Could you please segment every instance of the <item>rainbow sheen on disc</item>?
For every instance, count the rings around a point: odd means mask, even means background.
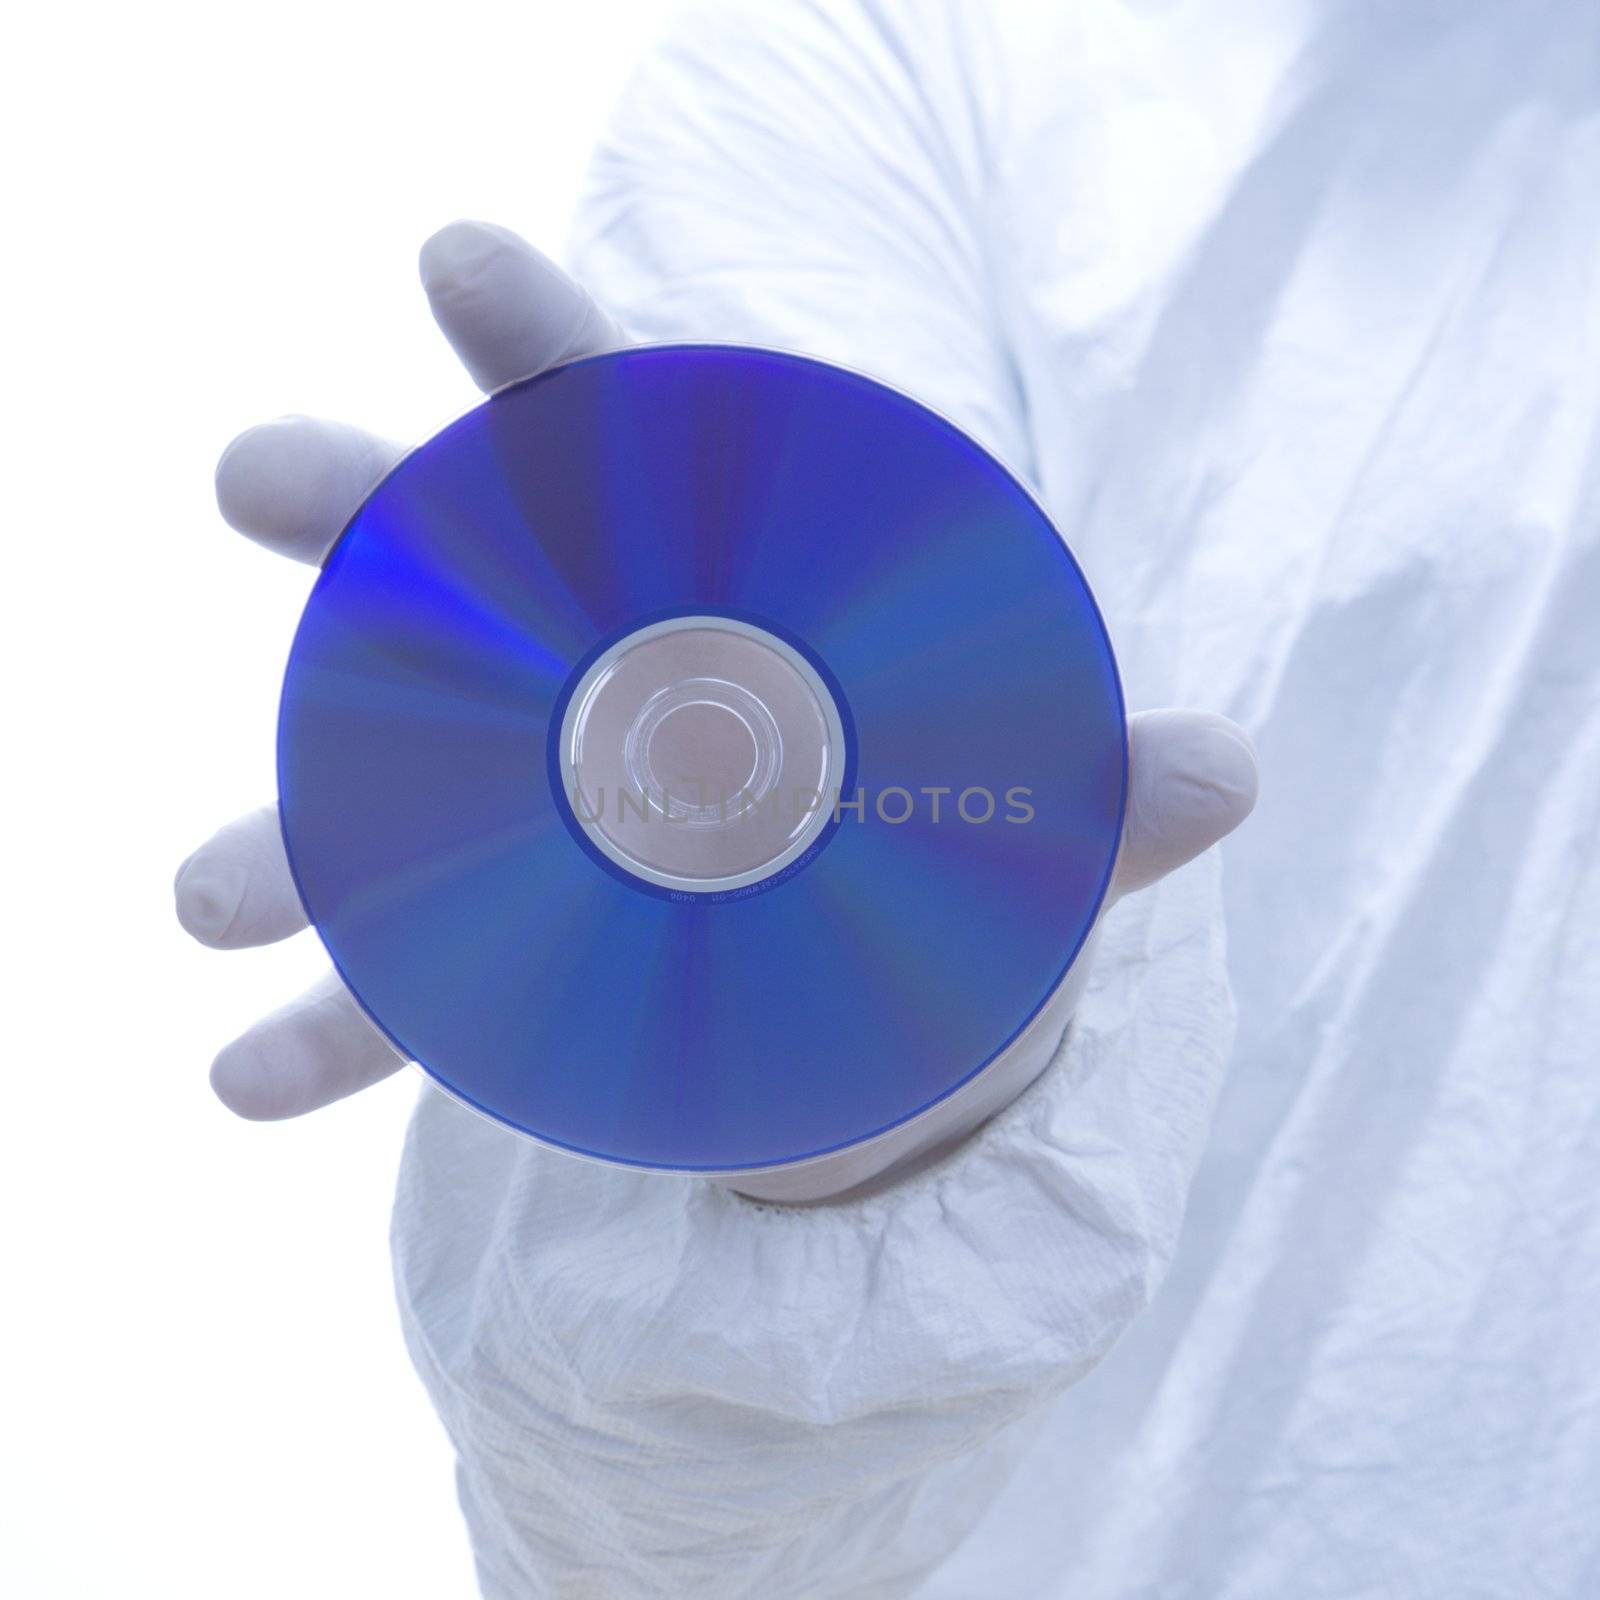
[[[730,1171],[793,1162],[862,1141],[910,1119],[969,1080],[1016,1038],[1061,981],[1100,909],[1121,834],[1127,766],[1123,703],[1108,638],[1083,576],[1041,508],[1007,471],[964,433],[907,397],[848,370],[788,354],[740,346],[660,345],[586,358],[499,392],[401,461],[361,506],[328,557],[301,621],[285,678],[279,729],[280,810],[291,863],[306,908],[350,990],[397,1046],[458,1099],[539,1140],[610,1161],[662,1169]]]

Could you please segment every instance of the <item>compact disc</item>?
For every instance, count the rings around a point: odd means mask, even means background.
[[[1007,1049],[1056,989],[1097,916],[1119,844],[1126,784],[1125,723],[1113,653],[1085,579],[1043,510],[1010,473],[965,433],[905,395],[830,363],[741,345],[652,345],[580,360],[499,392],[403,459],[367,498],[330,552],[301,620],[286,675],[278,732],[282,827],[299,892],[342,977],[377,1025],[451,1095],[535,1139],[610,1161],[662,1169],[734,1171],[792,1163],[873,1138],[944,1099]]]

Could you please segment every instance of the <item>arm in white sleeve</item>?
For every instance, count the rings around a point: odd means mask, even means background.
[[[797,1210],[759,1205],[707,1182],[609,1169],[530,1145],[434,1093],[424,1094],[407,1148],[393,1228],[398,1289],[412,1353],[458,1450],[460,1492],[489,1598],[694,1596],[698,1600],[880,1600],[910,1594],[981,1517],[1049,1399],[1090,1370],[1148,1301],[1170,1259],[1231,1032],[1213,854],[1119,904],[1105,919],[1089,987],[1054,1065],[1023,1096],[937,1164],[868,1197]],[[991,169],[982,40],[959,36],[976,7],[813,3],[699,8],[681,21],[638,73],[594,165],[575,238],[574,270],[633,336],[761,341],[838,360],[899,386],[946,413],[1026,473],[1027,427],[995,320],[983,221]]]
[[[868,1198],[793,1210],[759,1205],[705,1181],[614,1170],[535,1147],[429,1090],[419,1105],[408,1143],[393,1223],[397,1284],[410,1351],[457,1449],[459,1488],[487,1600],[567,1599],[878,1600],[910,1595],[979,1520],[1029,1438],[1028,1418],[1093,1368],[1153,1294],[1168,1266],[1229,1039],[1214,853],[1120,904],[1107,920],[1089,988],[1055,1063],[1033,1087],[939,1164]]]

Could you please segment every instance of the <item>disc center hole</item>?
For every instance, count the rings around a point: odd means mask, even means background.
[[[783,745],[776,723],[764,703],[747,689],[728,681],[705,677],[688,679],[660,690],[645,703],[625,737],[624,762],[637,791],[667,817],[700,828],[726,827],[767,796],[781,769]]]
[[[672,707],[655,727],[645,753],[647,765],[658,781],[678,795],[698,803],[702,792],[709,803],[747,788],[756,776],[759,752],[754,731],[735,709],[712,700],[697,700]]]

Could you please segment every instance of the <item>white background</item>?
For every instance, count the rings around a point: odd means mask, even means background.
[[[445,1443],[403,1353],[387,1275],[386,1220],[401,1133],[417,1085],[410,1073],[296,1124],[236,1122],[211,1099],[205,1076],[215,1048],[317,975],[321,953],[309,933],[276,950],[221,955],[190,944],[172,921],[170,885],[177,862],[217,826],[271,796],[276,689],[297,613],[312,577],[225,530],[212,502],[211,466],[233,433],[286,410],[343,417],[409,442],[463,410],[474,394],[432,324],[416,282],[415,251],[427,233],[459,214],[499,220],[559,250],[589,147],[663,0],[517,5],[28,6],[8,20],[0,89],[6,169],[4,409],[5,920],[5,1113],[0,1132],[0,1474],[0,1593],[20,1597],[468,1596],[474,1592]]]

